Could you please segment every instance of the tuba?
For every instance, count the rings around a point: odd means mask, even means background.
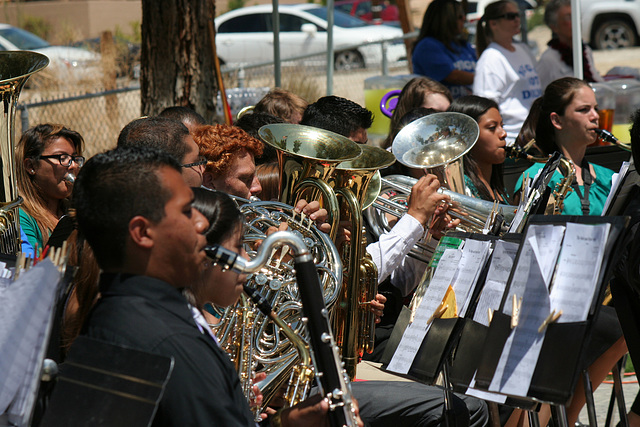
[[[0,52],[0,92],[2,96],[3,109],[0,139],[0,154],[2,181],[0,205],[0,252],[7,254],[18,254],[21,250],[21,239],[18,212],[18,208],[23,199],[18,195],[16,177],[14,124],[15,120],[16,106],[20,93],[26,82],[31,75],[45,68],[49,63],[49,59],[44,55],[35,52],[17,51]]]

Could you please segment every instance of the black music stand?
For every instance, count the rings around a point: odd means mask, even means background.
[[[41,424],[42,427],[103,426],[135,427],[151,425],[155,412],[173,368],[173,359],[153,354],[114,345],[80,335],[72,346],[64,364],[60,365],[60,374]]]
[[[547,329],[526,396],[517,396],[521,399],[529,399],[534,402],[547,402],[561,409],[569,402],[583,369],[584,359],[584,350],[590,338],[592,324],[599,311],[600,304],[604,295],[605,289],[604,283],[609,276],[612,265],[611,261],[619,239],[626,223],[626,218],[616,217],[535,216],[530,219],[529,226],[548,224],[560,225],[566,223],[598,224],[609,223],[611,227],[606,244],[600,272],[596,283],[598,287],[595,291],[586,321],[570,323],[550,323]],[[476,376],[476,387],[487,390],[492,380],[505,343],[511,332],[511,318],[501,311],[495,313],[487,334]],[[509,292],[507,288],[501,307],[507,303]],[[510,285],[515,271],[514,267],[509,280]],[[516,266],[520,256],[520,252],[516,260]]]

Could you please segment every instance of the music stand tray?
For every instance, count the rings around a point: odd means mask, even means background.
[[[157,406],[173,368],[173,359],[157,355],[118,346],[86,337],[80,336],[75,341],[64,364],[60,365],[60,373],[50,401],[41,424],[42,427],[103,426],[135,427],[151,425]]]

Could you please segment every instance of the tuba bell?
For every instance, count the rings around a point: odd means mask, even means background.
[[[21,250],[21,242],[18,212],[18,207],[22,203],[22,199],[17,192],[15,154],[15,131],[14,127],[16,106],[20,93],[26,82],[31,75],[45,68],[49,63],[49,59],[44,55],[35,52],[19,51],[0,52],[0,93],[2,97],[3,110],[0,137],[1,185],[0,214],[0,252],[7,254],[18,254]]]

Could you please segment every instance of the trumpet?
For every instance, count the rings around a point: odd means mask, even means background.
[[[496,227],[497,214],[501,214],[503,223],[498,224],[501,231],[505,230],[513,219],[517,207],[509,205],[486,201],[455,192],[441,186],[437,192],[449,197],[449,212],[452,217],[461,221],[459,228],[465,231],[474,232],[482,232],[483,229]],[[406,199],[409,195],[412,187],[418,180],[414,178],[400,175],[391,175],[382,179],[383,186],[394,189],[398,194],[396,198]],[[379,196],[374,205],[377,209],[399,218],[407,212],[406,205]]]

